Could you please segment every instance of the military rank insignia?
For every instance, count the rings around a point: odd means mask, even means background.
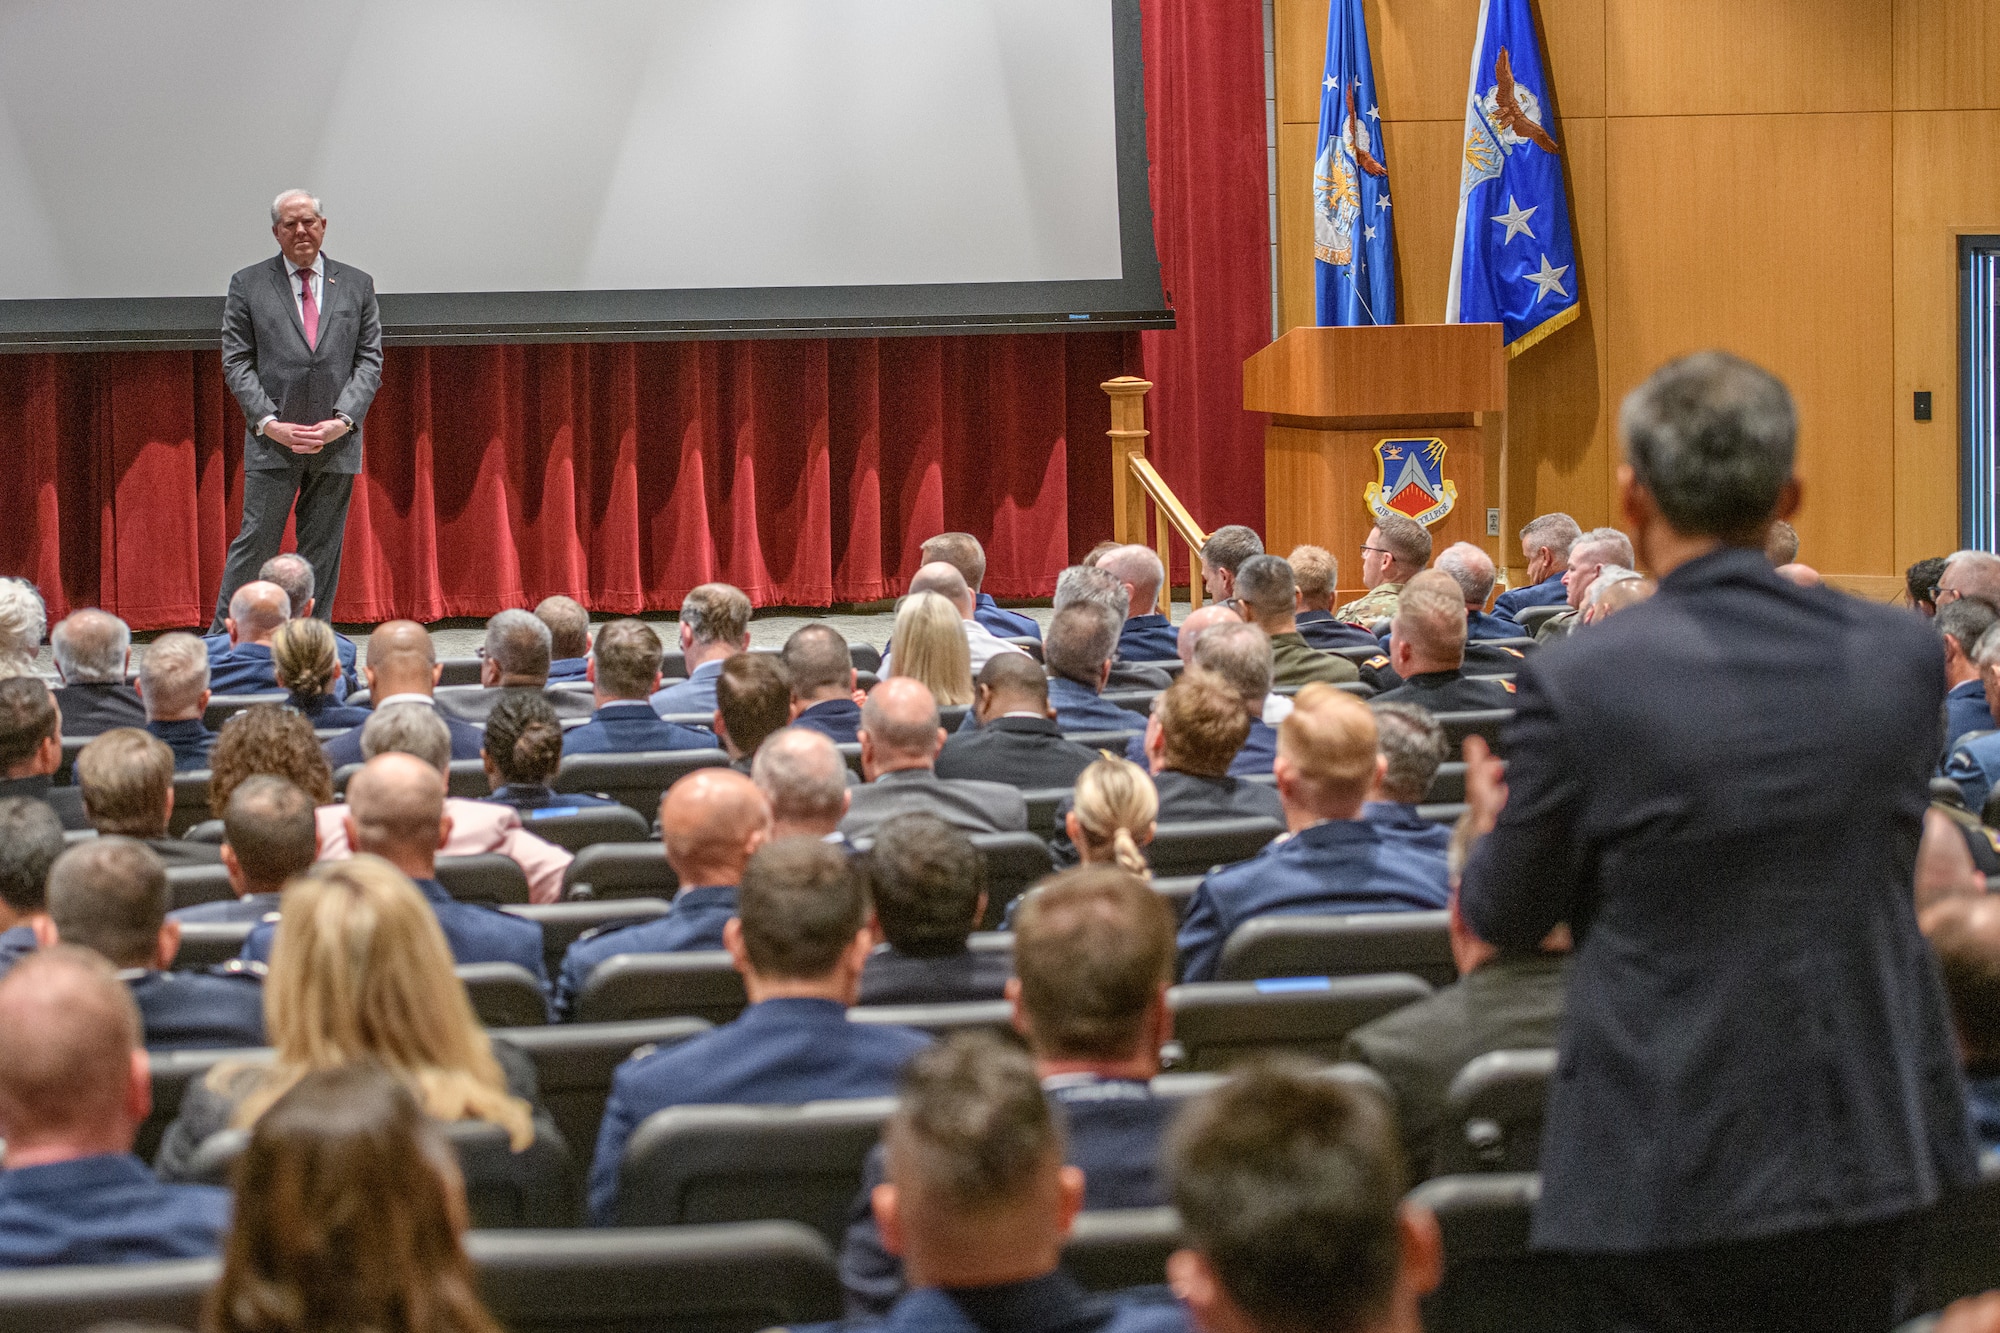
[[[1378,479],[1365,487],[1364,502],[1378,519],[1396,516],[1407,518],[1429,527],[1453,511],[1457,493],[1456,484],[1444,477],[1443,462],[1448,447],[1437,438],[1381,439],[1374,448],[1378,463]]]

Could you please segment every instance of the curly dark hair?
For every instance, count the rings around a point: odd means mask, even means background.
[[[334,799],[332,771],[309,720],[291,708],[276,704],[257,704],[227,719],[210,754],[210,809],[220,815],[236,787],[246,778],[260,774],[284,778],[308,794],[316,805],[330,804]]]
[[[511,784],[544,785],[554,776],[562,758],[562,725],[551,703],[536,689],[509,689],[495,705],[485,725],[484,750],[503,780]]]

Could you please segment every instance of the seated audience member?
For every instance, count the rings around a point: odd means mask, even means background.
[[[774,734],[759,750],[752,766],[752,779],[770,804],[772,813],[771,840],[797,836],[814,837],[846,849],[848,840],[838,830],[850,802],[849,767],[825,734],[796,725]]]
[[[779,656],[768,653],[743,653],[725,663],[716,681],[717,705],[712,724],[716,736],[738,772],[748,774],[755,752],[768,737],[789,724],[791,711],[791,685]]]
[[[208,655],[200,640],[189,634],[176,632],[163,635],[147,647],[142,660],[138,687],[147,715],[146,729],[166,743],[174,751],[176,771],[193,771],[208,768],[210,750],[216,738],[203,721],[210,696]]]
[[[287,552],[271,558],[260,567],[256,579],[277,585],[286,595],[290,620],[314,618],[317,607],[315,595],[316,579],[310,562],[295,552]],[[336,633],[334,637],[342,678],[335,688],[335,700],[344,700],[347,692],[359,679],[356,669],[357,647],[347,636]],[[203,641],[212,661],[228,653],[233,645],[229,633],[204,635]],[[331,617],[316,617],[325,621]]]
[[[1934,616],[1937,609],[1935,599],[1938,583],[1948,562],[1948,557],[1932,557],[1913,563],[1906,571],[1906,593],[1913,608],[1926,617]]]
[[[1336,684],[1358,680],[1359,674],[1354,662],[1311,647],[1296,628],[1296,588],[1291,564],[1275,555],[1259,555],[1244,561],[1235,574],[1236,602],[1239,612],[1268,636],[1273,663],[1272,683],[1289,687],[1317,681]]]
[[[891,650],[883,654],[880,677],[884,680],[900,676],[922,683],[940,705],[970,705],[973,699],[971,657],[957,609],[936,593],[912,592],[898,604]],[[899,657],[892,653],[895,644],[903,646]]]
[[[1595,624],[1652,597],[1658,590],[1657,582],[1635,571],[1607,565],[1590,588],[1581,619],[1582,624]]]
[[[1363,545],[1361,566],[1363,586],[1369,590],[1365,596],[1338,609],[1335,618],[1372,629],[1378,621],[1392,617],[1402,586],[1429,564],[1434,544],[1426,527],[1398,514],[1380,518]]]
[[[36,676],[36,660],[47,625],[45,604],[38,590],[30,583],[18,577],[0,577],[0,679]]]
[[[1774,566],[1781,567],[1796,562],[1800,546],[1799,535],[1792,525],[1783,519],[1773,520],[1768,531],[1765,546],[1766,556]]]
[[[1244,817],[1283,818],[1283,809],[1275,788],[1251,783],[1230,774],[1231,760],[1240,751],[1251,724],[1241,695],[1219,676],[1203,668],[1188,671],[1157,699],[1144,736],[1144,748],[1158,800],[1158,823],[1166,824]]]
[[[43,802],[56,813],[66,830],[85,830],[91,827],[78,788],[53,786],[52,779],[62,764],[61,716],[48,686],[33,676],[0,677],[0,797],[25,797]]]
[[[172,751],[152,734],[136,728],[118,728],[90,740],[75,757],[75,778],[92,825],[100,835],[121,835],[142,841],[167,865],[193,866],[219,864],[219,850],[212,844],[192,842],[167,835],[174,804],[174,757]]]
[[[1081,864],[1109,864],[1145,880],[1151,877],[1144,849],[1152,842],[1158,827],[1159,797],[1155,783],[1145,770],[1128,760],[1106,756],[1094,761],[1076,780],[1074,792],[1061,816],[1064,831]]]
[[[436,705],[446,713],[469,725],[481,725],[501,698],[524,691],[546,698],[560,718],[588,718],[593,712],[591,700],[577,691],[548,689],[548,680],[551,658],[551,636],[547,625],[530,612],[511,608],[498,613],[487,621],[481,654],[481,690],[476,692],[449,691]]]
[[[1309,646],[1324,652],[1353,647],[1374,648],[1378,641],[1368,630],[1337,620],[1333,611],[1338,579],[1338,562],[1328,550],[1316,545],[1300,545],[1291,552],[1288,561],[1292,569],[1295,591],[1294,628]]]
[[[99,609],[87,608],[74,612],[56,625],[50,636],[53,660],[62,685],[53,692],[63,716],[65,733],[72,736],[93,736],[118,726],[143,727],[146,713],[136,691],[125,681],[130,659],[131,630],[121,619]]]
[[[858,683],[848,644],[836,629],[826,624],[812,623],[792,632],[779,655],[790,681],[792,694],[792,725],[819,732],[837,744],[857,744],[860,706],[856,699]]]
[[[1562,1015],[1570,939],[1567,926],[1558,926],[1537,949],[1499,948],[1476,938],[1465,923],[1458,905],[1457,883],[1472,840],[1470,822],[1463,820],[1452,838],[1450,857],[1450,939],[1459,980],[1422,1001],[1368,1023],[1348,1036],[1341,1059],[1365,1064],[1383,1076],[1391,1088],[1411,1181],[1434,1175],[1444,1136],[1463,1129],[1444,1121],[1447,1093],[1456,1075],[1475,1058],[1495,1051],[1554,1048]]]
[[[568,1016],[598,964],[618,955],[723,949],[724,926],[738,911],[738,884],[751,857],[771,836],[771,813],[768,801],[750,778],[725,769],[704,769],[681,778],[662,797],[659,820],[666,858],[679,883],[669,915],[638,924],[601,929],[586,934],[566,951],[557,981],[554,1004],[559,1018]]]
[[[919,551],[922,564],[945,563],[955,567],[974,595],[973,618],[992,634],[1002,638],[1041,638],[1041,628],[1031,617],[1000,608],[994,598],[981,591],[987,563],[983,547],[971,534],[955,532],[937,535],[925,541]]]
[[[1945,568],[1938,578],[1934,600],[1939,610],[1962,597],[1975,597],[2000,610],[2000,555],[1977,550],[1961,550],[1946,558]]]
[[[1094,601],[1075,601],[1056,611],[1044,641],[1048,700],[1060,730],[1070,732],[1133,731],[1143,725],[1141,717],[1100,697],[1111,676],[1120,620],[1114,613]]]
[[[394,704],[418,704],[436,713],[446,724],[450,738],[450,759],[455,760],[479,759],[482,751],[481,728],[450,717],[437,708],[433,695],[442,668],[436,657],[434,645],[426,629],[412,621],[400,620],[379,624],[369,637],[363,677],[370,693],[371,709],[377,713]],[[323,751],[333,769],[363,762],[360,728],[326,741]]]
[[[308,617],[291,620],[274,631],[269,646],[276,686],[289,692],[288,704],[318,729],[345,729],[365,725],[369,710],[342,705],[343,675],[338,657],[336,636],[328,622]]]
[[[898,676],[883,680],[868,696],[859,733],[865,784],[852,789],[850,808],[839,829],[851,839],[869,838],[880,823],[896,814],[914,811],[933,814],[966,832],[1006,832],[1026,829],[1026,806],[1018,789],[997,782],[939,778],[934,771],[935,759],[945,738],[930,691],[918,680]]]
[[[963,577],[955,567],[942,561],[921,566],[909,582],[908,597],[914,598],[923,593],[935,594],[950,605],[957,617],[968,655],[968,675],[976,674],[995,655],[1024,651],[992,633],[973,616],[974,597]],[[884,651],[883,674],[890,674],[891,653]],[[892,647],[903,642],[899,631]]]
[[[223,809],[225,839],[219,852],[235,895],[231,900],[199,904],[169,913],[176,922],[257,922],[278,911],[282,889],[291,879],[308,871],[317,859],[318,838],[312,798],[294,784],[276,776],[254,775],[237,784]]]
[[[456,857],[496,853],[518,862],[528,880],[532,902],[542,904],[561,899],[564,875],[574,856],[526,830],[517,809],[489,801],[450,797],[444,806],[446,837],[433,854]],[[394,753],[415,757],[433,769],[440,782],[449,783],[449,738],[438,714],[420,706],[403,704],[376,710],[363,732],[363,753],[368,761]],[[330,861],[344,858],[357,849],[351,839],[353,797],[351,783],[346,809],[339,805],[322,806],[317,813],[321,858]],[[423,880],[401,860],[390,856],[406,873]]]
[[[565,735],[554,709],[541,694],[525,691],[510,693],[496,704],[485,723],[482,756],[491,794],[483,800],[522,812],[600,807],[618,804],[606,798],[582,793],[556,793],[552,786],[565,750]]]
[[[714,738],[699,728],[664,721],[650,701],[660,685],[664,649],[653,627],[637,619],[620,619],[600,628],[587,669],[593,686],[595,711],[590,722],[570,730],[563,738],[563,752],[571,754],[626,753],[713,748]]]
[[[1156,662],[1174,659],[1177,649],[1177,634],[1168,616],[1158,612],[1159,596],[1167,575],[1157,553],[1142,545],[1115,546],[1098,559],[1096,567],[1116,577],[1127,591],[1128,615],[1121,625],[1116,652],[1117,659],[1127,662]]]
[[[1519,537],[1526,569],[1526,585],[1501,593],[1494,601],[1494,614],[1518,620],[1518,613],[1530,607],[1560,605],[1566,602],[1567,594],[1564,579],[1572,546],[1583,535],[1580,525],[1566,513],[1557,512],[1536,517],[1522,528]]]
[[[1475,710],[1513,708],[1516,698],[1512,682],[1463,674],[1466,643],[1466,606],[1459,583],[1442,570],[1427,570],[1415,576],[1403,587],[1392,623],[1389,650],[1392,665],[1404,684],[1377,697],[1379,701],[1416,703],[1434,713]]]
[[[37,948],[37,925],[47,918],[46,886],[49,869],[64,850],[63,829],[51,808],[31,797],[0,797],[0,977]]]
[[[1378,750],[1384,761],[1361,815],[1378,826],[1386,837],[1406,843],[1413,851],[1435,857],[1439,874],[1443,875],[1450,837],[1448,828],[1418,816],[1416,807],[1424,801],[1440,765],[1451,756],[1442,728],[1428,710],[1412,703],[1369,703],[1376,722]]]
[[[1776,571],[1780,576],[1801,587],[1807,588],[1820,586],[1823,581],[1818,571],[1809,565],[1795,562],[1777,567]]]
[[[723,582],[699,585],[688,593],[678,613],[678,639],[688,677],[656,691],[650,700],[657,715],[712,714],[715,708],[715,684],[723,661],[748,649],[750,641],[749,626],[752,610],[749,598],[740,590]]]
[[[1925,910],[1920,923],[1936,954],[1955,1029],[1967,1085],[1967,1105],[1974,1132],[1983,1151],[2000,1150],[2000,899],[1983,893],[1975,897],[1953,897]]]
[[[864,876],[846,854],[815,839],[794,838],[760,847],[743,872],[737,915],[725,924],[725,944],[745,982],[750,1005],[738,1019],[688,1041],[627,1061],[615,1071],[589,1178],[590,1213],[600,1224],[614,1218],[621,1160],[631,1134],[646,1117],[668,1106],[687,1104],[794,1104],[817,1100],[887,1095],[904,1063],[927,1044],[927,1037],[906,1028],[846,1021],[872,944]]]
[[[1186,1247],[1169,1257],[1167,1275],[1197,1327],[1217,1333],[1287,1333],[1322,1329],[1353,1333],[1421,1333],[1421,1300],[1442,1281],[1444,1258],[1438,1222],[1426,1209],[1405,1200],[1393,1117],[1376,1097],[1297,1066],[1254,1066],[1203,1098],[1179,1118],[1168,1138],[1166,1168]]]
[[[550,684],[586,680],[592,646],[591,641],[589,614],[580,603],[566,596],[556,595],[543,599],[534,609],[533,614],[547,626],[551,635],[551,660],[548,678]]]
[[[1079,1164],[1075,1103],[1057,1110],[1040,1062],[990,1033],[962,1033],[912,1059],[899,1086],[898,1103],[867,1171],[865,1242],[851,1236],[843,1261],[851,1317],[845,1330],[1060,1330],[1088,1333],[1187,1333],[1186,1316],[1163,1291],[1091,1296],[1061,1266],[1063,1244],[1077,1213],[1091,1201],[1090,1166]],[[1117,1094],[1085,1075],[1101,1096]]]
[[[1583,534],[1573,543],[1563,580],[1569,609],[1545,621],[1536,632],[1537,640],[1546,643],[1565,637],[1580,623],[1586,597],[1602,569],[1610,564],[1630,569],[1637,563],[1630,538],[1616,528],[1600,527]]]
[[[216,693],[236,695],[281,689],[274,673],[272,635],[292,617],[288,594],[274,582],[257,580],[243,584],[232,597],[224,623],[229,646],[220,652],[211,652],[204,643],[209,662],[209,688]]]
[[[1204,588],[1211,602],[1232,607],[1236,596],[1235,574],[1244,561],[1264,553],[1263,541],[1254,530],[1240,524],[1229,524],[1215,530],[1201,548],[1199,555]]]
[[[1993,698],[2000,695],[2000,636],[1988,645],[1987,661],[1976,656],[1990,630],[2000,621],[2000,613],[1979,598],[1960,598],[1939,611],[1933,621],[1943,642],[1948,690],[1945,705],[1945,754],[1949,754],[1966,732],[1992,730],[1997,726],[1991,707]]]
[[[274,1328],[404,1330],[414,1333],[501,1333],[479,1301],[477,1277],[461,1243],[468,1218],[464,1181],[451,1150],[404,1081],[372,1065],[347,1065],[308,1073],[260,1118],[241,1159],[237,1208],[204,1327],[215,1333],[273,1333]],[[275,1309],[291,1317],[281,1324],[269,1318]]]
[[[1517,621],[1503,614],[1485,612],[1484,607],[1498,575],[1492,558],[1475,544],[1461,541],[1449,547],[1437,557],[1434,567],[1450,576],[1459,586],[1465,599],[1468,640],[1517,638],[1525,635],[1525,630]]]
[[[985,914],[987,902],[984,858],[964,834],[927,813],[908,813],[884,821],[863,861],[877,933],[881,939],[867,959],[860,982],[860,1004],[929,1004],[1000,999],[1013,968],[1009,954],[970,950],[967,942]]]
[[[1170,673],[1142,662],[1122,660],[1118,655],[1117,636],[1126,622],[1131,603],[1131,587],[1109,568],[1077,564],[1059,572],[1052,604],[1053,613],[1058,616],[1069,606],[1078,603],[1090,603],[1100,606],[1115,627],[1108,675],[1102,688],[1123,689],[1164,689],[1173,680]]]
[[[233,715],[223,726],[211,754],[209,800],[211,813],[225,809],[237,785],[255,775],[283,778],[307,794],[317,807],[334,803],[333,772],[311,726],[300,714],[280,705],[258,704]]]
[[[1271,693],[1273,662],[1270,639],[1255,625],[1224,622],[1202,632],[1194,644],[1189,666],[1208,671],[1238,692],[1250,721],[1250,731],[1227,770],[1233,776],[1248,776],[1270,772],[1276,749],[1275,724],[1290,712],[1291,700]]]
[[[1212,980],[1229,935],[1248,919],[1271,914],[1384,912],[1440,909],[1447,903],[1444,858],[1394,835],[1362,813],[1386,766],[1378,748],[1378,728],[1368,706],[1328,686],[1308,686],[1300,692],[1293,714],[1282,724],[1275,773],[1289,836],[1250,859],[1208,874],[1194,895],[1179,935],[1182,981]]]
[[[1095,757],[1093,750],[1066,738],[1050,704],[1051,678],[1025,653],[997,656],[979,673],[973,714],[978,727],[951,735],[937,756],[935,771],[941,779],[976,779],[998,782],[1025,790],[1070,786]],[[1101,609],[1086,605],[1068,608],[1052,622],[1044,649],[1053,659],[1063,650],[1076,624],[1088,621],[1096,629]],[[1113,708],[1136,724],[1138,716]]]
[[[48,874],[47,915],[37,927],[43,949],[59,941],[95,951],[119,970],[141,1012],[145,1044],[152,1049],[249,1048],[265,1044],[263,993],[255,974],[239,970],[229,975],[169,970],[179,950],[181,923],[167,919],[172,897],[164,863],[138,840],[110,834],[78,844],[58,857]]]
[[[493,908],[454,901],[435,877],[435,859],[452,835],[454,821],[447,812],[444,777],[436,766],[412,754],[385,752],[371,759],[348,785],[345,806],[334,807],[339,849],[332,848],[326,809],[319,811],[318,829],[323,860],[334,863],[353,856],[378,857],[412,880],[433,911],[456,963],[510,962],[519,964],[547,986],[541,925]],[[255,927],[244,945],[243,958],[269,962],[282,922],[265,922]],[[339,867],[328,865],[316,872],[322,878],[340,873]],[[477,809],[498,809],[465,802]]]
[[[556,1129],[531,1104],[536,1089],[533,1067],[517,1050],[489,1039],[451,967],[467,960],[454,952],[451,919],[395,866],[372,855],[316,868],[289,886],[267,983],[273,1059],[269,1062],[227,1062],[189,1087],[177,1117],[163,1136],[157,1167],[167,1179],[185,1175],[199,1146],[223,1128],[253,1128],[283,1095],[313,1072],[367,1063],[379,1064],[411,1086],[427,1114],[440,1122],[476,1120],[503,1127],[517,1151]]]
[[[152,1091],[136,1005],[107,962],[88,950],[58,946],[21,961],[0,983],[0,1136],[5,1140],[7,1169],[0,1176],[0,1268],[152,1262],[212,1256],[230,1222],[229,1192],[213,1187],[164,1185],[131,1150],[138,1130],[151,1109]]]

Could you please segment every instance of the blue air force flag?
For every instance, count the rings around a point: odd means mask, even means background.
[[[1361,0],[1333,0],[1330,13],[1317,155],[1315,162],[1314,225],[1317,323],[1323,327],[1396,323],[1388,170]]]
[[[1574,242],[1568,211],[1564,171],[1538,33],[1529,0],[1482,0],[1468,99],[1461,191],[1446,321],[1452,323],[1501,323],[1508,355],[1518,355],[1575,319],[1580,310]]]

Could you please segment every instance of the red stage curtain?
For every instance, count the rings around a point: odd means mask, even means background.
[[[693,585],[716,578],[742,586],[758,604],[820,605],[892,596],[912,569],[923,537],[952,527],[977,533],[989,548],[987,590],[1002,597],[1047,595],[1061,566],[1109,533],[1108,410],[1100,382],[1133,371],[1155,379],[1155,458],[1201,522],[1259,521],[1262,505],[1260,426],[1240,410],[1240,361],[1267,340],[1269,313],[1261,16],[1255,0],[1146,0],[1147,86],[1157,232],[1181,328],[1137,339],[1118,334],[389,349],[382,390],[367,420],[365,472],[353,499],[336,619],[476,617],[563,591],[604,612],[674,607]],[[35,581],[57,616],[78,605],[104,605],[141,629],[206,624],[241,504],[241,420],[212,352],[0,356],[0,436],[15,445],[11,483],[0,496],[0,569]]]

